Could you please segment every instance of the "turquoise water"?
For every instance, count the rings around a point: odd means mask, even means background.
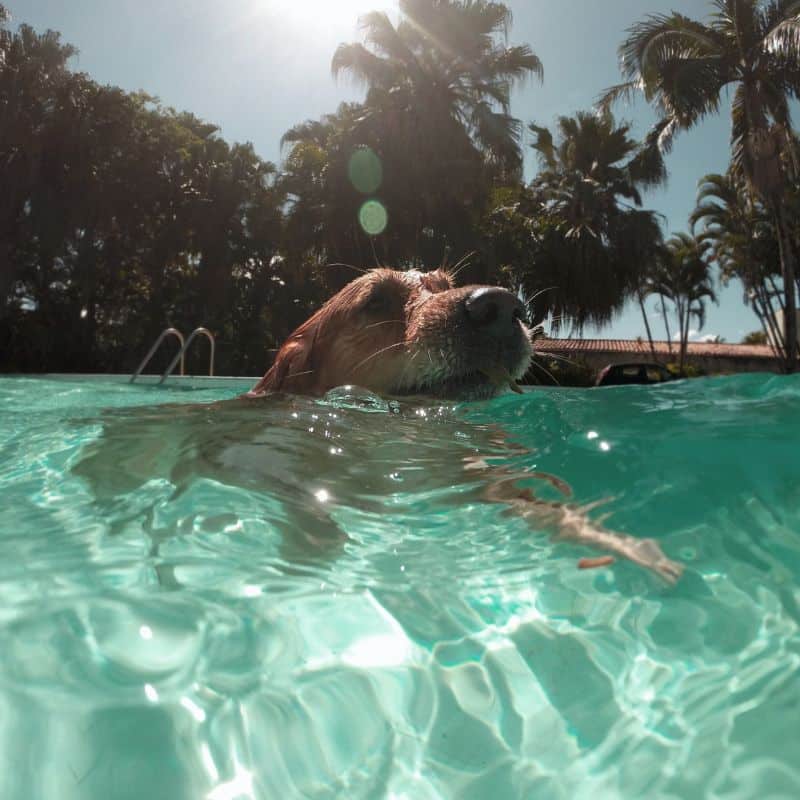
[[[646,387],[541,391],[458,407],[390,405],[344,392],[324,402],[284,399],[245,407],[208,402],[232,397],[248,383],[205,389],[133,387],[123,383],[25,378],[0,378],[0,798],[84,799],[385,798],[547,798],[795,798],[800,796],[800,378],[741,376]],[[465,468],[477,454],[514,475],[544,499],[558,499],[558,484],[535,476],[546,472],[570,484],[577,504],[605,501],[592,513],[612,529],[655,538],[669,556],[687,564],[683,578],[672,588],[631,563],[582,572],[576,562],[591,551],[553,540],[533,523],[484,498],[481,475]]]

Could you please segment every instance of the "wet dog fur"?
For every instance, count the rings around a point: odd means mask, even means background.
[[[524,323],[525,307],[515,295],[498,287],[479,286],[455,287],[452,277],[444,270],[429,272],[378,269],[369,271],[343,288],[291,335],[278,351],[274,364],[248,396],[257,397],[276,391],[318,396],[340,385],[354,384],[384,396],[422,395],[444,399],[474,399],[491,397],[523,376],[529,367],[532,353],[529,330]]]
[[[190,488],[197,477],[278,493],[290,510],[282,545],[286,563],[334,557],[348,537],[331,518],[331,505],[290,499],[307,497],[309,473],[342,505],[364,506],[363,482],[376,467],[377,454],[372,450],[344,470],[342,461],[308,445],[303,431],[286,428],[286,411],[294,402],[299,410],[308,408],[303,396],[318,397],[337,387],[352,383],[379,395],[430,400],[472,400],[492,397],[508,388],[519,391],[516,381],[526,373],[533,353],[531,332],[524,322],[525,308],[515,295],[499,287],[473,286],[457,288],[444,270],[426,273],[380,269],[366,272],[335,295],[288,338],[263,378],[241,399],[208,405],[134,410],[106,420],[102,438],[88,448],[76,471],[90,481],[97,498],[124,527],[131,519],[127,512],[117,513],[121,499],[136,486],[158,477],[169,480],[178,495]],[[415,421],[391,415],[385,425],[403,429],[402,441],[426,451],[428,468],[415,474],[431,486],[471,487],[459,498],[500,504],[514,517],[525,519],[534,530],[550,530],[555,539],[569,541],[638,563],[671,584],[680,576],[683,567],[665,556],[655,541],[608,530],[589,516],[590,507],[569,502],[570,488],[555,476],[501,465],[507,455],[518,463],[529,455],[498,429],[474,431],[474,441],[467,448],[449,436],[445,425],[439,438],[428,428],[419,431]],[[541,500],[530,487],[545,480],[562,493],[563,501]],[[612,558],[582,559],[581,568],[607,566]],[[373,511],[380,513],[380,488],[372,492]],[[170,534],[153,529],[154,561],[160,537]],[[161,565],[158,580],[171,582],[169,569]],[[198,427],[199,416],[211,424]]]
[[[519,392],[517,382],[528,371],[533,351],[531,330],[525,325],[526,308],[516,296],[500,287],[478,286],[456,287],[452,276],[442,269],[427,273],[378,269],[367,272],[340,291],[290,336],[278,352],[274,364],[246,397],[254,400],[276,392],[317,395],[344,384],[356,384],[378,394],[393,396],[421,395],[438,399],[472,400],[493,397],[507,387]],[[679,578],[683,567],[665,556],[656,541],[610,531],[588,518],[589,508],[538,499],[528,488],[519,488],[519,480],[530,479],[531,473],[513,473],[472,454],[464,459],[464,467],[486,479],[483,499],[503,504],[538,527],[545,524],[553,529],[557,538],[568,540],[628,559],[649,569],[671,584]],[[607,566],[612,559],[583,559],[581,569]],[[536,475],[559,485],[557,477]]]

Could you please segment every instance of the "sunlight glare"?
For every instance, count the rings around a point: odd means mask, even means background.
[[[346,27],[355,33],[359,17],[371,11],[396,11],[397,3],[390,0],[253,0],[257,11],[265,13],[275,19],[279,19],[289,24],[308,26],[313,29],[322,26]]]

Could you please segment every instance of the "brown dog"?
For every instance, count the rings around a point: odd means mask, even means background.
[[[456,492],[459,502],[497,503],[538,531],[549,529],[555,536],[628,559],[674,583],[682,567],[664,556],[656,542],[608,530],[589,517],[590,507],[567,502],[572,491],[563,481],[550,475],[507,466],[511,455],[517,463],[527,461],[527,451],[509,442],[504,432],[489,425],[463,431],[451,414],[432,427],[415,413],[394,415],[326,414],[309,398],[350,382],[380,394],[464,399],[489,398],[508,386],[519,391],[515,381],[527,371],[532,351],[530,332],[522,321],[525,309],[515,295],[497,287],[455,288],[448,273],[378,269],[364,274],[343,289],[292,334],[279,351],[271,369],[244,398],[210,404],[188,404],[108,412],[100,439],[88,445],[74,470],[90,482],[96,500],[114,531],[140,525],[153,539],[153,557],[163,584],[177,584],[168,560],[158,557],[160,542],[175,534],[172,526],[159,520],[187,514],[183,501],[204,479],[216,486],[247,488],[252,502],[268,491],[263,513],[282,533],[281,552],[286,565],[336,557],[349,537],[337,524],[333,509],[352,507],[382,515],[387,509],[385,475],[398,467],[397,441],[403,441],[404,490],[411,493],[439,488]],[[544,501],[530,487],[546,480],[564,496],[564,502]],[[136,489],[143,485],[167,487],[168,495],[148,506],[150,494],[141,499]],[[580,561],[582,568],[606,566],[611,556]],[[212,517],[238,514],[236,507],[215,508]],[[319,430],[323,419],[342,431]],[[341,439],[342,447],[330,447],[333,439]]]
[[[531,333],[523,322],[526,307],[508,290],[490,286],[455,288],[450,274],[441,270],[425,273],[417,271],[401,272],[383,268],[367,272],[340,291],[290,336],[277,353],[275,363],[245,398],[256,399],[275,393],[319,395],[344,384],[355,384],[379,394],[399,396],[422,395],[444,399],[470,400],[490,398],[506,387],[521,393],[516,381],[529,369],[532,353]],[[607,530],[587,517],[588,508],[540,500],[528,488],[518,488],[518,482],[543,478],[564,491],[564,483],[553,476],[527,472],[513,473],[503,467],[490,465],[479,454],[462,457],[463,468],[484,479],[483,500],[505,504],[515,514],[530,520],[534,527],[550,526],[559,537],[621,556],[652,570],[669,582],[676,581],[683,567],[667,558],[653,539],[642,539]],[[614,558],[581,559],[580,568],[606,567]],[[505,438],[501,432],[492,438],[494,445]]]
[[[500,287],[474,286],[455,288],[449,274],[440,270],[427,273],[378,269],[368,272],[345,287],[293,333],[280,349],[272,367],[248,395],[252,398],[275,392],[320,395],[337,386],[354,384],[383,395],[422,395],[451,399],[475,399],[492,397],[505,386],[520,391],[515,382],[527,372],[531,358],[530,333],[522,321],[526,309],[515,295]]]

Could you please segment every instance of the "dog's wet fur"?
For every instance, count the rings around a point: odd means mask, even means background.
[[[298,431],[282,430],[278,408],[316,396],[350,383],[382,396],[426,397],[425,401],[489,399],[507,388],[521,392],[516,382],[528,370],[533,350],[531,332],[524,322],[525,308],[515,294],[495,286],[456,287],[447,271],[403,272],[381,268],[364,273],[336,294],[285,341],[266,375],[242,398],[202,407],[188,406],[127,411],[123,418],[107,419],[103,437],[88,448],[76,470],[92,483],[98,501],[112,509],[127,492],[155,477],[167,478],[180,494],[198,477],[254,489],[280,492],[290,514],[284,537],[287,560],[301,561],[307,557],[334,558],[347,536],[334,522],[325,508],[306,509],[309,475],[322,486],[329,485],[339,504],[363,507],[363,474],[370,474],[370,463],[358,464],[359,479],[350,482],[355,469],[342,469],[341,460],[308,448]],[[556,539],[568,540],[637,563],[672,584],[681,576],[682,566],[666,557],[655,541],[608,530],[588,516],[591,508],[568,502],[570,487],[554,476],[503,466],[497,452],[512,454],[517,465],[528,453],[510,442],[503,431],[477,429],[469,448],[442,433],[438,441],[435,428],[418,431],[413,423],[401,438],[412,448],[427,452],[426,469],[420,475],[431,487],[479,486],[475,500],[500,504],[512,515],[526,519],[534,530],[550,529]],[[530,481],[546,480],[566,497],[564,502],[546,501],[533,494]],[[606,567],[614,558],[581,559],[580,568]],[[401,416],[386,420],[397,428],[411,424]],[[213,428],[197,424],[198,412]],[[380,504],[377,488],[372,502]],[[266,418],[263,403],[269,404]]]
[[[523,321],[526,309],[518,297],[505,289],[489,286],[455,287],[451,275],[441,269],[428,273],[375,268],[348,284],[288,338],[278,352],[273,366],[249,394],[255,398],[275,391],[318,396],[337,386],[355,384],[381,395],[401,396],[416,395],[462,400],[490,398],[522,377],[529,368],[532,353],[530,332]]]

